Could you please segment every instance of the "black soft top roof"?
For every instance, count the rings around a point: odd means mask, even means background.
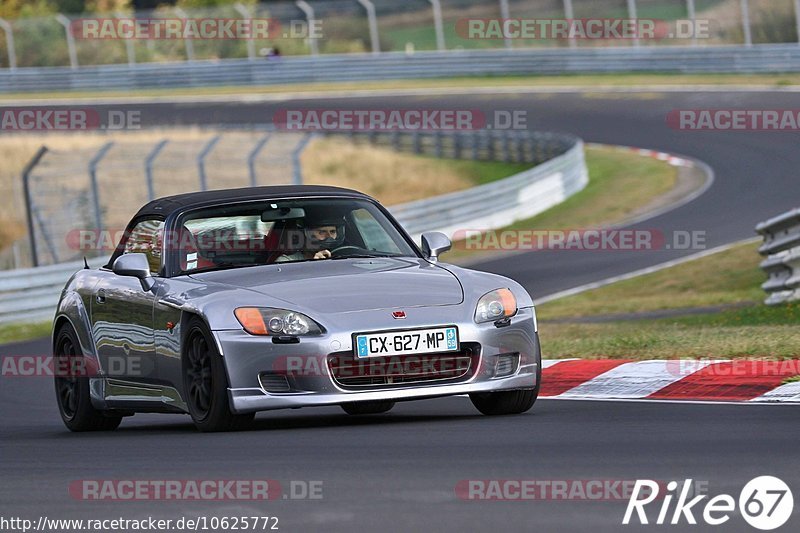
[[[190,208],[210,206],[238,201],[279,199],[291,197],[307,197],[324,196],[370,198],[366,195],[354,190],[330,186],[308,185],[282,185],[280,186],[267,186],[217,190],[188,193],[155,199],[142,207],[134,218],[145,216],[161,216],[167,218],[170,214]]]

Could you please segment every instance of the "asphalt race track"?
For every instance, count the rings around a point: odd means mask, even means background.
[[[259,515],[279,516],[282,531],[457,531],[516,530],[563,531],[650,531],[658,526],[620,526],[627,501],[464,501],[454,491],[460,480],[629,480],[644,478],[665,481],[691,479],[707,482],[708,493],[737,496],[746,482],[759,475],[776,475],[793,487],[800,487],[800,463],[795,447],[800,438],[795,407],[542,400],[526,415],[491,419],[478,414],[465,397],[400,404],[390,414],[360,418],[349,417],[335,407],[259,414],[255,430],[232,434],[198,434],[186,416],[140,415],[125,420],[118,431],[107,434],[70,434],[59,420],[50,378],[1,377],[0,382],[0,477],[0,515],[30,518],[121,518]],[[638,225],[648,229],[706,231],[709,248],[751,236],[756,223],[797,205],[800,159],[797,133],[691,133],[669,130],[664,121],[670,109],[728,108],[797,109],[799,96],[787,93],[645,93],[637,95],[558,94],[510,96],[374,98],[264,103],[198,104],[157,104],[141,107],[143,125],[269,122],[276,108],[422,108],[527,110],[531,129],[573,132],[588,141],[653,148],[695,157],[711,165],[717,174],[712,188],[692,203]],[[322,500],[253,502],[81,501],[69,495],[70,482],[86,479],[273,479],[288,487],[291,480],[324,482]],[[648,252],[538,252],[495,259],[478,267],[510,276],[525,284],[534,298],[685,255],[693,251],[663,250]],[[671,531],[753,531],[736,512],[724,526],[660,526]],[[2,347],[2,355],[48,354],[48,342],[44,340]],[[654,520],[659,508],[654,506],[648,515]]]
[[[335,407],[260,414],[252,431],[232,434],[199,434],[185,415],[137,415],[124,421],[119,431],[105,434],[71,434],[63,427],[56,410],[50,378],[3,378],[0,400],[2,406],[0,516],[67,518],[119,518],[257,515],[279,517],[282,531],[586,531],[646,531],[658,526],[620,526],[627,501],[480,501],[460,499],[455,488],[461,480],[633,480],[639,478],[669,481],[690,478],[706,484],[709,493],[738,495],[745,483],[758,475],[776,474],[791,486],[800,486],[800,464],[795,445],[800,437],[795,408],[780,406],[714,405],[542,400],[526,415],[498,418],[480,416],[465,397],[400,404],[390,414],[360,418],[349,417]],[[249,502],[85,501],[69,496],[69,483],[82,480],[277,479],[284,488],[291,480],[323,481],[323,500]],[[48,346],[41,342],[5,348],[10,353],[42,353]],[[752,531],[737,513],[721,531]],[[680,526],[659,526],[672,531],[687,531],[685,522]],[[691,530],[711,530],[705,526],[691,526]],[[649,513],[651,522],[657,516],[657,508]]]

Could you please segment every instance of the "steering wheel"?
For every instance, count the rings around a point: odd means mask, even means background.
[[[346,246],[342,246],[331,251],[332,257],[346,257],[352,254],[360,254],[366,251],[360,247],[348,245]]]

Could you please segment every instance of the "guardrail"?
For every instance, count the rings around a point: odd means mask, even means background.
[[[756,232],[764,236],[764,242],[759,248],[759,253],[768,257],[759,265],[769,277],[762,287],[768,294],[768,298],[764,301],[768,305],[776,305],[800,299],[800,207],[756,225]]]
[[[364,139],[375,144],[389,145],[399,151],[408,151],[440,157],[525,162],[539,165],[509,178],[473,188],[391,207],[391,212],[416,241],[426,231],[440,231],[452,237],[469,230],[483,231],[505,227],[516,221],[532,217],[561,202],[587,185],[588,178],[582,141],[574,136],[537,132],[483,131],[478,132],[399,135],[367,133],[354,135],[355,139]]]
[[[0,276],[0,324],[10,323],[23,321],[28,322],[44,321],[52,318],[62,290],[66,282],[75,272],[84,267],[83,261],[34,268],[20,269],[3,272]],[[103,265],[109,258],[94,258],[88,262],[91,268],[97,268]]]
[[[525,172],[491,183],[466,190],[390,207],[391,211],[417,241],[424,231],[441,231],[451,235],[460,230],[489,230],[504,227],[516,221],[531,217],[562,201],[587,185],[588,179],[582,141],[574,136],[533,132],[476,132],[472,133],[427,133],[396,135],[355,134],[352,138],[381,144],[387,143],[400,149],[444,157],[456,157],[537,163],[547,161]],[[0,323],[43,321],[52,318],[62,288],[71,275],[85,265],[79,261],[35,268],[21,269],[0,273]],[[108,258],[92,258],[88,263],[93,269],[101,266]]]
[[[259,61],[244,59],[212,60],[185,62],[90,66],[77,68],[61,67],[29,67],[0,71],[0,92],[104,90],[124,90],[242,85],[262,86],[280,84],[471,76],[533,75],[576,73],[638,72],[737,73],[800,72],[800,47],[796,44],[779,45],[678,47],[641,47],[459,51],[367,54],[346,54],[304,57],[288,57]]]

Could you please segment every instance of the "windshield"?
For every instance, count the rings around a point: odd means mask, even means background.
[[[370,257],[419,257],[417,253],[380,209],[370,202],[363,200],[318,198],[252,202],[195,210],[183,216],[178,223],[179,230],[170,249],[177,249],[180,272],[187,273],[219,269],[269,264]]]

